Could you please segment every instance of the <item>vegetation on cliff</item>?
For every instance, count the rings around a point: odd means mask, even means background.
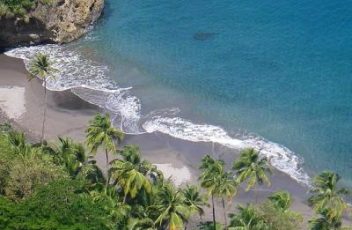
[[[21,45],[29,45],[47,43],[66,43],[74,40],[86,33],[90,25],[98,19],[104,7],[104,0],[20,0],[0,0],[0,48],[6,48]]]
[[[10,17],[17,16],[24,17],[31,10],[35,8],[39,1],[44,4],[51,4],[49,3],[53,0],[0,0],[0,17],[4,16],[6,17]]]

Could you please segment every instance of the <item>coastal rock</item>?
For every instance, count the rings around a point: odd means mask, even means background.
[[[89,26],[97,20],[101,13],[104,6],[104,0],[52,0],[49,4],[45,4],[39,1],[33,9],[24,17],[8,17],[4,16],[0,18],[0,48],[22,45],[30,45],[42,43],[65,43],[70,42],[80,37],[87,32]]]

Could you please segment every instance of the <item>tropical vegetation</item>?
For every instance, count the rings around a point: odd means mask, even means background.
[[[53,1],[51,0],[0,0],[0,19],[2,16],[9,17],[15,17],[13,16],[21,17],[28,16],[28,12],[33,9],[37,6],[39,2],[43,4],[49,4]]]
[[[234,198],[239,191],[248,191],[263,184],[270,185],[270,162],[253,149],[245,149],[235,161],[232,169],[222,160],[206,154],[200,163],[199,184],[187,185],[176,187],[156,166],[144,159],[137,145],[123,145],[123,133],[113,127],[108,115],[97,114],[87,125],[86,142],[80,143],[69,137],[59,137],[57,141],[34,143],[28,141],[23,133],[12,129],[9,124],[0,125],[0,229],[72,229],[169,230],[194,229],[213,230],[284,230],[305,229],[318,230],[343,229],[344,214],[348,213],[348,206],[345,200],[348,195],[348,191],[339,186],[340,177],[334,172],[323,172],[314,178],[309,203],[314,209],[316,216],[305,224],[302,215],[292,210],[291,204],[293,200],[287,191],[278,191],[269,195],[266,199],[246,204],[238,204]],[[99,151],[106,157],[106,171],[96,165],[95,155]],[[217,213],[218,208],[221,212]]]

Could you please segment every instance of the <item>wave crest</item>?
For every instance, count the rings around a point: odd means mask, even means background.
[[[143,127],[148,133],[157,132],[161,132],[180,139],[196,142],[211,142],[220,144],[233,149],[253,148],[261,152],[260,153],[269,158],[272,165],[279,170],[286,173],[299,182],[305,184],[309,184],[309,176],[304,171],[302,167],[303,159],[300,158],[291,151],[285,147],[276,143],[268,141],[260,137],[253,136],[243,137],[243,139],[237,139],[232,137],[223,129],[216,126],[205,124],[195,124],[190,121],[177,117],[169,117],[155,116],[144,123]]]
[[[44,53],[53,61],[53,66],[57,71],[54,72],[52,77],[48,77],[47,84],[47,89],[54,91],[59,91],[70,90],[81,98],[110,112],[120,114],[119,125],[120,129],[127,133],[140,133],[138,121],[140,117],[141,107],[139,99],[132,95],[129,90],[133,88],[121,88],[113,81],[109,77],[109,67],[85,58],[78,52],[69,49],[64,46],[51,45],[43,45],[17,48],[7,51],[5,54],[9,56],[23,59],[27,69],[29,69],[30,60],[39,52]]]
[[[109,78],[109,69],[108,67],[84,58],[77,52],[69,49],[65,46],[53,45],[40,45],[42,46],[24,47],[8,50],[5,54],[9,56],[23,59],[27,70],[29,66],[29,61],[36,53],[41,52],[45,53],[54,61],[53,67],[60,71],[54,73],[54,78],[50,78],[47,83],[47,89],[55,91],[70,90],[82,99],[98,106],[110,112],[115,115],[112,119],[115,125],[125,132],[131,134],[139,134],[145,131],[149,133],[156,132],[160,132],[181,139],[194,142],[211,142],[220,144],[233,149],[254,148],[264,155],[271,159],[272,165],[281,171],[289,175],[300,183],[309,184],[309,177],[302,168],[303,160],[296,155],[284,146],[266,140],[255,135],[238,138],[231,137],[225,130],[220,127],[206,124],[196,124],[175,115],[179,112],[178,108],[153,111],[147,115],[141,118],[141,103],[139,99],[130,93],[131,88],[120,88],[117,84]]]

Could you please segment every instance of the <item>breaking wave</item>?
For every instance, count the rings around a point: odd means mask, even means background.
[[[43,45],[17,48],[7,51],[5,54],[9,56],[23,59],[27,69],[29,69],[29,60],[35,56],[39,52],[44,53],[49,56],[50,60],[53,60],[52,66],[56,69],[52,75],[47,78],[47,89],[54,91],[59,91],[70,90],[81,98],[106,110],[115,114],[119,115],[119,119],[114,123],[122,130],[127,133],[137,134],[141,132],[138,124],[140,117],[141,105],[139,99],[130,93],[131,88],[120,88],[116,82],[112,81],[109,77],[109,67],[82,57],[80,53],[64,46],[49,44],[51,45]]]
[[[158,131],[180,139],[196,142],[209,142],[221,144],[227,147],[236,149],[251,148],[255,149],[268,158],[273,166],[282,172],[286,173],[299,182],[307,185],[309,181],[309,176],[304,171],[302,167],[303,159],[300,158],[287,148],[281,145],[266,140],[260,137],[253,135],[247,136],[243,136],[243,138],[233,138],[223,129],[216,126],[205,124],[195,124],[190,121],[177,117],[170,117],[154,116],[152,119],[148,120],[143,124],[143,128],[150,133]]]
[[[190,121],[176,116],[179,111],[178,109],[155,111],[142,117],[141,114],[141,101],[131,93],[131,88],[122,88],[115,82],[109,78],[109,67],[82,57],[79,52],[71,50],[67,46],[51,45],[39,45],[41,46],[23,47],[10,50],[4,53],[9,56],[23,59],[27,69],[29,66],[29,61],[36,53],[41,52],[49,55],[50,59],[54,60],[53,67],[58,70],[47,82],[47,89],[55,91],[70,90],[81,98],[106,110],[115,115],[112,118],[115,125],[125,132],[131,134],[159,132],[181,139],[194,142],[208,142],[217,143],[233,149],[241,149],[249,147],[255,148],[270,159],[272,165],[279,170],[286,173],[299,182],[305,184],[309,184],[309,177],[304,171],[302,167],[303,163],[303,159],[294,154],[292,151],[281,145],[268,141],[263,138],[253,135],[244,135],[235,138],[230,136],[223,128],[207,124],[196,124]]]

